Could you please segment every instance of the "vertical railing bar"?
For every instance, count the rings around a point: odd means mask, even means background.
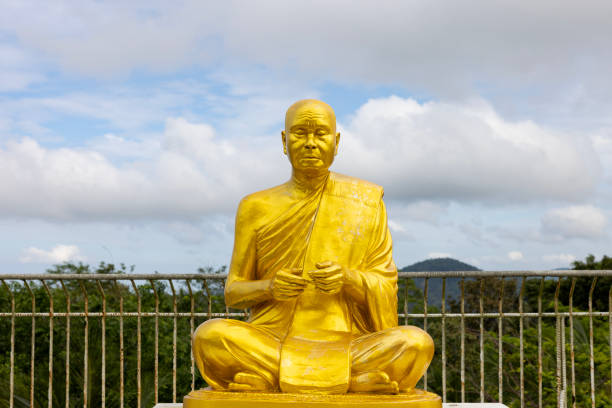
[[[479,355],[480,361],[480,402],[484,404],[484,316],[483,318],[484,310],[483,300],[484,292],[484,278],[480,278],[480,284],[479,309],[480,313],[479,326],[480,333],[479,334],[479,343],[480,351]]]
[[[460,285],[460,310],[461,314],[460,323],[460,331],[461,329],[460,338],[461,343],[460,346],[460,350],[461,354],[460,359],[460,369],[461,391],[461,402],[464,403],[465,401],[465,317],[464,313],[465,313],[464,303],[465,298],[464,293],[464,278],[461,278]]]
[[[562,350],[561,348],[562,353],[561,357],[562,367],[562,386],[563,408],[568,408],[567,399],[567,373],[566,338],[566,333],[565,329],[566,325],[565,320],[565,315],[561,319],[561,338]]]
[[[445,307],[446,299],[446,279],[444,276],[442,279],[442,298],[441,302],[442,324],[442,377],[443,399],[443,403],[446,403],[446,326],[446,316],[445,318],[446,310],[446,305]]]
[[[173,398],[172,402],[176,404],[176,384],[177,362],[177,314],[178,310],[177,309],[176,294],[172,279],[169,280],[173,298],[173,310],[174,314],[173,323],[173,366],[172,370],[173,382]]]
[[[137,408],[141,408],[141,397],[142,393],[141,384],[141,297],[138,289],[133,279],[129,279],[137,297]]]
[[[424,285],[424,321],[423,319],[424,331],[426,331],[427,333],[428,327],[428,288],[429,278],[425,278]],[[428,370],[426,370],[423,378],[424,390],[427,391],[428,387]]]
[[[527,277],[523,276],[519,295],[519,312],[520,316],[519,321],[519,348],[520,358],[519,356],[520,364],[520,388],[521,408],[525,408],[524,381],[524,315],[523,302],[525,286],[526,278]]]
[[[158,387],[159,347],[159,300],[158,293],[153,280],[149,280],[151,286],[154,294],[155,300],[155,316],[154,323],[155,327],[154,350],[155,357],[154,366],[154,384],[155,392],[154,390],[155,400],[155,404],[158,404],[159,401],[158,396]]]
[[[404,302],[403,306],[404,312],[404,325],[408,325],[408,316],[407,318],[408,312],[408,306],[407,302],[408,294],[408,286],[407,279],[404,280],[405,285],[404,288]]]
[[[542,335],[542,298],[545,278],[541,277],[540,286],[538,296],[538,319],[537,323],[538,337],[538,407],[542,408],[543,396],[543,358]]]
[[[576,408],[576,395],[575,372],[575,361],[574,338],[573,311],[573,297],[575,289],[577,279],[574,277],[572,279],[570,291],[569,296],[569,324],[570,346],[571,373],[571,388],[572,404],[572,408]]]
[[[54,311],[53,298],[48,286],[45,280],[40,280],[48,296],[49,300],[49,336],[48,377],[48,407],[52,408],[53,396],[53,345],[54,317]]]
[[[498,315],[499,313],[498,322],[498,397],[499,403],[503,403],[503,379],[502,375],[503,361],[503,308],[504,286],[504,282],[505,277],[503,275],[500,280],[500,294],[498,302]]]
[[[85,324],[84,331],[84,362],[83,391],[83,406],[86,408],[88,405],[88,348],[89,327],[88,324],[88,296],[87,291],[81,280],[79,284],[83,294],[84,298],[84,310],[85,316],[84,320]]]
[[[610,364],[610,379],[611,377],[610,386],[611,386],[610,393],[610,397],[612,400],[612,285],[609,290],[609,307],[608,316],[609,322],[608,320],[609,326],[609,344]]]
[[[102,306],[101,335],[101,398],[101,404],[102,408],[105,408],[106,398],[106,361],[105,363],[106,353],[105,347],[106,339],[106,300],[105,293],[100,281],[98,279],[96,282],[100,293],[102,298]]]
[[[114,285],[119,297],[119,353],[120,351],[119,359],[120,381],[120,390],[119,394],[120,408],[124,408],[124,337],[123,333],[124,325],[124,319],[123,315],[124,311],[124,301],[118,281],[116,280]]]
[[[9,294],[11,305],[11,323],[10,346],[10,361],[9,384],[9,408],[14,408],[14,359],[15,351],[14,353],[15,343],[15,299],[13,294],[9,287],[4,280],[1,280],[3,286],[5,287]]]
[[[59,280],[61,285],[65,296],[66,302],[66,346],[65,369],[65,407],[70,408],[70,339],[71,329],[70,325],[71,321],[70,317],[71,311],[71,300],[70,295],[64,284],[63,280]]]
[[[192,342],[194,331],[194,318],[195,306],[193,294],[189,278],[186,282],[190,298],[190,342]],[[194,391],[195,387],[195,367],[193,351],[190,354],[191,365],[190,369],[191,377],[191,391]]]
[[[206,279],[203,279],[203,286],[207,295],[207,311],[208,313],[207,320],[210,320],[212,316],[212,303],[211,294]]]
[[[228,319],[229,317],[229,308],[227,304],[224,300],[225,308],[225,314],[226,314],[225,318]],[[223,285],[224,289],[227,283],[227,281],[225,278],[223,281]]]
[[[556,383],[557,405],[558,408],[562,408],[561,385],[561,347],[560,324],[559,307],[558,303],[560,288],[561,281],[561,277],[558,277],[554,300],[554,307],[556,319],[555,333],[556,335]]]
[[[589,310],[589,347],[590,353],[589,357],[590,371],[590,382],[591,400],[591,404],[592,408],[595,408],[596,404],[595,391],[594,362],[594,336],[592,308],[592,304],[593,294],[597,280],[597,275],[593,279],[589,292],[588,304]]]
[[[30,369],[30,407],[34,407],[34,399],[35,373],[34,369],[35,365],[35,322],[36,304],[35,297],[29,285],[25,279],[23,281],[25,286],[29,292],[31,296],[32,317],[31,318],[31,347],[30,354],[31,352]]]

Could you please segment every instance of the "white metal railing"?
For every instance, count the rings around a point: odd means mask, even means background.
[[[199,322],[215,317],[245,319],[247,312],[228,309],[223,302],[222,291],[225,275],[208,274],[0,274],[0,369],[7,367],[8,380],[0,379],[0,406],[81,406],[151,406],[161,399],[175,400],[204,383],[197,373],[190,351],[190,338]],[[442,395],[444,401],[498,401],[513,406],[549,406],[551,399],[557,407],[606,406],[612,399],[612,270],[562,271],[540,271],[400,272],[398,299],[401,323],[420,325],[436,340],[436,357],[420,385]]]

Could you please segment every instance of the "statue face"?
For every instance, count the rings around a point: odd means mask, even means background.
[[[335,116],[333,111],[328,105],[316,100],[304,100],[296,103],[288,110],[285,123],[285,131],[282,131],[284,150],[294,169],[306,171],[318,171],[327,170],[333,162],[339,141],[340,134],[336,132]]]

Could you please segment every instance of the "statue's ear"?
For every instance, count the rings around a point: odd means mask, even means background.
[[[282,131],[281,131],[283,147],[283,151],[285,155],[287,155],[286,140],[286,134],[284,130]]]
[[[337,132],[336,137],[335,151],[334,155],[337,155],[338,151],[338,147],[340,139],[340,132]]]

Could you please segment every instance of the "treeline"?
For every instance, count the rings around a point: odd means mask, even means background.
[[[66,385],[66,327],[70,323],[69,406],[83,406],[83,384],[87,383],[88,406],[100,407],[102,395],[102,318],[90,316],[87,322],[88,350],[86,382],[84,365],[86,324],[85,317],[54,317],[53,322],[53,407],[65,407]],[[502,379],[504,403],[512,407],[520,406],[519,318],[503,318],[503,337],[498,336],[498,318],[483,318],[483,328],[485,401],[496,401],[498,397],[498,348],[501,342],[503,352]],[[106,313],[119,312],[122,297],[124,312],[137,312],[137,297],[129,281],[99,281],[73,281],[64,281],[72,312],[85,311],[85,289],[89,313],[101,312],[103,305],[102,288],[106,301]],[[517,312],[521,279],[468,279],[464,281],[464,312],[479,313],[481,290],[484,312],[497,312],[499,294],[503,286],[503,311]],[[15,317],[15,407],[29,407],[30,377],[31,317]],[[610,396],[610,362],[608,317],[593,317],[596,407],[612,407]],[[577,406],[590,406],[589,337],[589,317],[573,317],[574,350]],[[120,318],[108,315],[105,328],[106,407],[118,407],[120,399]],[[465,318],[465,401],[480,401],[480,318]],[[141,399],[143,407],[153,407],[155,399],[155,317],[141,317]],[[164,402],[173,401],[173,317],[158,317],[158,346],[159,354],[158,400]],[[461,353],[460,318],[447,318],[445,324],[446,346],[446,385],[447,401],[459,401],[461,397]],[[527,407],[538,405],[538,318],[524,318],[524,394]],[[543,406],[556,406],[556,317],[543,317],[542,325]],[[34,407],[47,406],[49,337],[49,317],[36,317],[35,322],[35,372]],[[124,407],[137,406],[137,317],[123,317],[124,359]],[[177,367],[176,378],[177,402],[191,389],[190,317],[178,317],[177,322]],[[192,280],[191,284],[195,312],[208,312],[224,313],[223,280]],[[523,309],[527,313],[538,311],[538,294],[542,291],[542,312],[554,312],[557,280],[536,278],[525,280]],[[143,312],[155,312],[155,291],[158,296],[160,313],[173,313],[173,294],[167,281],[136,281]],[[0,317],[0,407],[8,407],[11,321],[10,317]],[[429,390],[442,394],[442,323],[440,318],[429,318],[427,329],[436,342],[436,354],[427,376]],[[422,313],[423,307],[422,281],[408,279],[399,281],[398,304],[400,312]],[[60,264],[47,272],[60,274],[121,273],[128,275],[134,268],[103,263],[96,267],[80,264]],[[32,296],[23,282],[7,282],[15,299],[16,312],[31,312]],[[577,278],[573,298],[573,312],[588,310],[588,296],[593,278]],[[593,297],[593,311],[609,311],[608,297],[612,278],[598,278]],[[191,298],[185,281],[174,281],[178,312],[191,311]],[[59,282],[47,281],[53,300],[55,313],[67,311],[67,298]],[[49,311],[49,298],[42,284],[29,281],[38,313]],[[591,256],[574,264],[574,269],[612,269],[612,258],[604,256],[599,262]],[[557,308],[562,312],[568,310],[572,279],[564,277],[561,281]],[[565,319],[568,397],[571,403],[571,373],[569,320]],[[430,286],[428,314],[441,311],[440,294],[432,293]],[[11,303],[8,291],[0,287],[0,312],[11,312]],[[453,296],[446,303],[446,312],[459,313],[461,308],[460,300]],[[199,273],[224,274],[226,269],[199,269]],[[206,386],[195,369],[195,388]],[[423,318],[399,322],[423,326]],[[205,321],[203,317],[194,319],[194,327]]]

